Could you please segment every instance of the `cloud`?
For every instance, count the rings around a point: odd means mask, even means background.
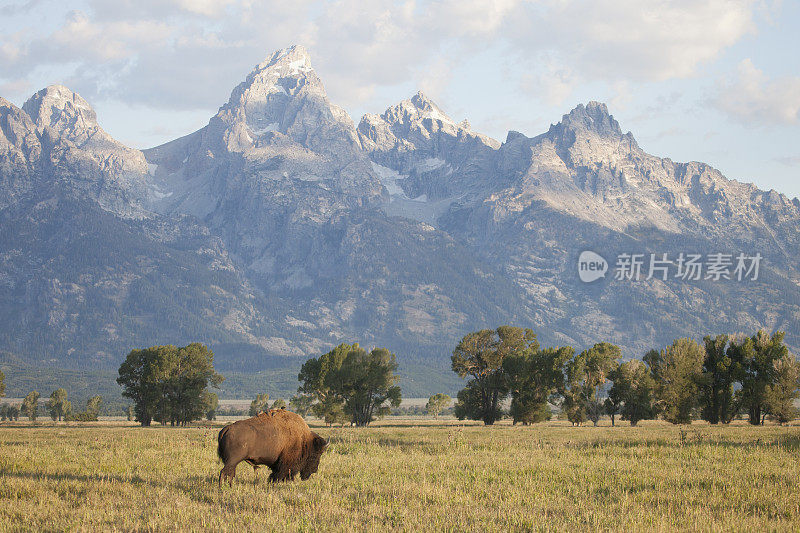
[[[689,129],[682,127],[670,127],[661,130],[651,135],[646,135],[641,138],[650,141],[657,141],[665,138],[683,136],[693,133]]]
[[[202,18],[217,18],[224,15],[226,10],[237,3],[236,0],[116,0],[112,2],[105,0],[88,0],[88,7],[98,22],[140,19],[141,18],[153,19],[182,18],[194,16]],[[251,2],[243,2],[247,5]]]
[[[553,59],[544,59],[539,68],[523,74],[520,79],[520,86],[524,92],[537,95],[539,99],[551,105],[561,105],[573,91],[578,82],[578,76],[567,66]]]
[[[612,84],[613,94],[608,101],[609,106],[613,109],[620,111],[625,110],[628,106],[632,98],[630,85],[627,81],[623,80]]]
[[[33,88],[29,82],[26,79],[22,78],[20,79],[8,80],[8,81],[0,83],[0,94],[19,94],[27,92],[28,93],[33,92]]]
[[[549,103],[557,103],[570,95],[573,87],[589,82],[602,82],[616,87],[691,77],[704,65],[716,59],[722,51],[736,43],[744,36],[755,31],[754,15],[756,3],[750,0],[686,0],[643,2],[639,0],[549,0],[542,2],[522,4],[511,14],[506,33],[512,50],[532,74],[523,79],[522,89]],[[529,83],[531,77],[544,79],[538,84]],[[562,66],[554,70],[553,64]]]
[[[734,119],[744,124],[753,125],[796,124],[800,118],[800,76],[786,76],[770,80],[749,58],[739,62],[736,77],[721,82],[713,104]]]
[[[492,35],[503,27],[512,13],[523,3],[518,0],[446,0],[441,2],[433,3],[426,14],[427,19],[432,27],[449,36],[457,35],[463,37],[481,37]]]
[[[445,57],[439,57],[436,61],[429,65],[419,79],[418,86],[427,95],[435,100],[444,93],[451,77],[451,65]]]
[[[272,51],[306,38],[308,15],[303,8],[312,3],[296,0],[291,5],[278,1],[255,2],[240,0],[191,2],[187,0],[121,0],[115,3],[92,0],[85,9],[67,12],[58,27],[48,33],[19,32],[0,45],[0,82],[28,77],[47,67],[59,72],[58,79],[91,100],[109,98],[171,110],[215,108],[226,100],[233,86]],[[266,21],[282,21],[270,28]]]
[[[11,0],[5,5],[0,7],[0,15],[6,16],[10,16],[27,13],[31,11],[39,5],[43,3],[43,0],[38,0],[16,1]]]
[[[313,61],[330,94],[345,106],[370,97],[377,85],[395,85],[412,78],[419,66],[428,63],[435,48],[435,38],[419,36],[417,19],[419,15],[416,5],[411,1],[395,5],[380,1],[364,3],[357,0],[341,0],[327,5],[322,17],[324,24],[318,24],[313,33],[314,43],[309,47]]]
[[[0,83],[16,83],[48,68],[64,72],[60,79],[89,98],[110,98],[167,109],[212,109],[224,102],[232,87],[273,50],[295,43],[306,45],[333,101],[346,105],[358,104],[370,98],[377,88],[413,83],[444,92],[457,66],[471,61],[475,54],[489,46],[504,50],[518,67],[511,81],[547,103],[562,103],[580,82],[600,80],[611,85],[689,76],[753,29],[754,3],[748,0],[663,1],[615,0],[545,0],[534,2],[519,0],[446,0],[435,2],[376,0],[367,3],[354,0],[295,0],[289,4],[280,0],[84,0],[81,8],[64,14],[56,28],[34,27],[22,31],[0,24]],[[34,17],[61,4],[43,5],[39,0],[16,5]]]
[[[800,156],[787,156],[775,158],[775,161],[783,165],[790,167],[800,167]]]
[[[557,2],[555,7],[542,22],[545,33],[539,34],[555,44],[554,48],[592,77],[618,76],[641,81],[661,81],[673,78],[682,78],[693,75],[699,66],[716,58],[722,50],[732,45],[755,28],[752,14],[753,2],[746,0],[713,0],[701,2],[690,0],[643,2],[639,0],[596,0],[591,2],[585,1]]]

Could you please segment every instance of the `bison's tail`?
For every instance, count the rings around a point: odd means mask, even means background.
[[[217,455],[224,463],[225,459],[225,442],[224,437],[228,430],[230,426],[226,426],[220,430],[218,437],[218,442]]]

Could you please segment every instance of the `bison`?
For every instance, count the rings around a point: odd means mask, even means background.
[[[218,455],[224,464],[219,476],[219,485],[225,478],[232,484],[237,465],[243,460],[255,468],[264,465],[272,470],[269,480],[273,482],[292,480],[298,472],[304,481],[317,471],[321,456],[328,444],[326,440],[310,430],[307,424],[299,415],[284,409],[272,409],[257,416],[227,425],[220,432],[218,438]]]

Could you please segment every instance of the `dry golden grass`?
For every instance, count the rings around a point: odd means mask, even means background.
[[[692,426],[684,428],[649,422],[639,427],[573,428],[558,422],[529,427],[463,425],[451,420],[439,422],[408,420],[389,422],[369,428],[317,429],[332,442],[317,474],[307,481],[273,485],[266,482],[268,471],[240,465],[234,486],[218,488],[215,482],[220,467],[215,451],[216,428],[141,428],[119,423],[73,426],[0,425],[0,530],[221,530],[225,531],[402,530],[414,531],[511,530],[800,530],[800,427]]]

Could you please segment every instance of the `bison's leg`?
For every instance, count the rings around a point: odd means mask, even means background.
[[[254,471],[254,474],[257,474],[258,467],[259,469],[261,465],[256,464],[253,462],[249,460],[246,460],[246,462],[252,466]]]
[[[292,477],[292,473],[289,465],[280,458],[272,467],[272,473],[270,476],[269,481],[274,482],[281,482],[291,478]]]
[[[235,477],[236,468],[240,460],[232,461],[226,462],[220,473],[219,478],[219,484],[220,486],[223,480],[227,480],[232,487],[233,480]]]
[[[220,433],[218,448],[218,457],[222,460],[224,465],[219,475],[218,483],[221,487],[223,480],[227,480],[231,486],[235,477],[237,465],[242,461],[247,459],[247,453],[246,446],[232,437],[228,430],[233,426],[226,426]]]
[[[246,461],[253,467],[254,474],[256,477],[256,484],[259,480],[258,475],[258,469],[263,465],[259,465],[254,463],[250,461]]]

